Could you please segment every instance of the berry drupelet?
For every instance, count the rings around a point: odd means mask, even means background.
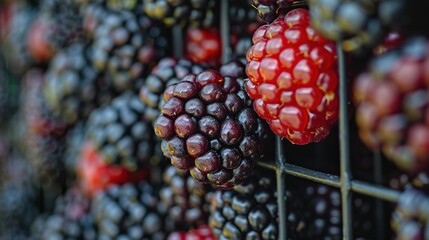
[[[117,11],[106,9],[102,9],[100,12],[101,17],[94,16],[93,23],[87,18],[89,22],[87,28],[89,32],[94,31],[93,44],[92,42],[93,51],[92,62],[94,67],[99,71],[106,71],[112,79],[114,87],[119,91],[124,91],[130,89],[138,91],[142,84],[143,80],[143,75],[148,72],[153,63],[158,59],[169,53],[170,45],[167,39],[171,39],[157,23],[151,21],[144,15],[139,15],[134,12],[125,10]]]
[[[214,194],[212,200],[209,220],[209,224],[213,232],[217,239],[277,239],[278,235],[278,210],[277,203],[274,191],[274,180],[266,177],[255,177],[248,180],[244,183],[240,185],[236,185],[232,190],[217,190]]]
[[[151,123],[143,121],[142,117],[147,107],[139,100],[138,94],[128,91],[123,93],[119,96],[113,99],[111,103],[93,111],[89,119],[87,137],[89,140],[100,153],[107,164],[116,164],[121,165],[131,171],[135,171],[151,162],[151,158],[156,158],[160,156],[153,156],[155,149],[155,136],[153,132]]]
[[[196,240],[215,240],[215,238],[210,227],[206,225],[202,225],[197,228],[198,229],[193,229],[187,232],[177,232],[177,231],[172,233],[168,236],[167,240],[191,240],[189,239]]]
[[[168,216],[175,224],[175,229],[180,230],[188,230],[192,227],[197,227],[202,224],[207,223],[209,212],[209,204],[212,194],[212,188],[208,185],[203,185],[197,182],[188,172],[177,169],[173,166],[169,166],[163,173],[163,179],[164,185],[160,191],[160,195],[161,201],[168,207]]]
[[[429,228],[428,224],[429,208],[429,197],[424,193],[416,190],[411,187],[404,192],[400,195],[398,204],[395,210],[392,215],[391,226],[396,236],[396,239],[427,239],[429,236]]]
[[[421,38],[410,39],[399,49],[388,52],[372,60],[366,72],[357,77],[354,86],[354,97],[357,104],[356,119],[362,141],[371,148],[381,148],[387,158],[391,159],[400,168],[411,173],[415,173],[426,170],[429,165],[429,129],[428,87],[429,53],[428,40]]]
[[[280,16],[284,15],[288,7],[289,7],[295,2],[301,2],[303,1],[291,0],[252,0],[252,5],[256,10],[260,17],[262,19],[267,22],[271,22],[273,21]]]
[[[261,118],[266,119],[274,133],[287,139],[294,144],[305,144],[322,140],[328,135],[331,127],[338,119],[338,82],[335,47],[334,43],[329,41],[322,37],[310,26],[308,10],[298,8],[287,13],[285,17],[279,18],[269,25],[264,25],[257,29],[253,36],[253,45],[248,51],[246,72],[250,80],[246,82],[246,90],[250,97],[255,100],[253,104],[255,110]]]
[[[196,63],[207,63],[213,66],[218,66],[220,62],[221,54],[222,50],[220,35],[218,29],[214,28],[188,28],[186,32],[185,54],[187,58]]]
[[[92,203],[92,213],[101,239],[114,239],[157,240],[164,240],[172,230],[172,224],[166,214],[166,208],[162,204],[156,194],[158,190],[146,182],[141,182],[137,184],[126,184],[121,186],[115,185],[110,187],[104,192],[102,192],[96,196]]]
[[[196,27],[210,27],[215,24],[216,18],[215,14],[218,12],[218,1],[214,0],[181,0],[177,1],[163,0],[147,0],[144,4],[144,10],[146,14],[150,17],[161,21],[167,26],[171,26],[175,24],[184,25],[190,25]]]
[[[93,219],[90,213],[90,200],[83,195],[81,191],[76,186],[67,191],[65,195],[57,199],[55,206],[54,213],[46,218],[42,223],[34,223],[40,225],[35,227],[38,232],[33,235],[41,235],[36,239],[78,239],[87,240],[96,239],[97,235],[97,231],[94,224]]]
[[[44,90],[48,106],[68,124],[74,124],[79,121],[86,121],[90,113],[97,107],[110,101],[115,94],[109,86],[110,80],[106,76],[99,73],[92,68],[89,62],[89,57],[91,54],[91,48],[80,43],[71,45],[56,55],[52,61],[46,74],[46,78],[44,86]]]
[[[144,116],[145,120],[152,122],[161,114],[159,110],[163,103],[162,98],[165,88],[174,83],[178,83],[182,78],[189,74],[199,74],[206,68],[202,65],[194,64],[190,61],[186,59],[179,59],[177,60],[173,58],[168,57],[160,60],[158,64],[152,69],[150,74],[146,78],[144,84],[140,90],[140,98],[147,107]]]
[[[256,162],[262,155],[262,143],[266,136],[265,126],[262,120],[258,118],[251,106],[252,102],[243,89],[244,67],[240,62],[232,62],[221,68],[220,72],[213,70],[207,70],[197,75],[191,74],[184,77],[179,83],[170,85],[164,92],[164,98],[165,102],[161,108],[162,115],[157,118],[154,125],[156,135],[163,140],[161,145],[163,153],[177,168],[190,171],[192,176],[202,183],[211,183],[217,186],[231,187],[247,178],[253,170]]]

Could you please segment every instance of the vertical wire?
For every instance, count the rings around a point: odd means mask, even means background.
[[[375,223],[377,231],[376,232],[376,239],[385,239],[385,229],[383,201],[380,199],[376,198],[375,201],[375,215],[376,223]],[[382,185],[383,181],[382,160],[382,158],[380,150],[376,150],[374,153],[374,171],[375,183],[378,185]]]
[[[231,60],[232,56],[232,53],[230,39],[230,32],[229,11],[229,0],[222,0],[221,3],[221,10],[220,27],[221,31],[222,51],[222,63],[226,63]]]
[[[276,164],[277,166],[276,170],[277,200],[278,208],[279,222],[278,227],[279,231],[279,235],[278,239],[283,240],[287,240],[287,214],[286,201],[289,201],[286,198],[286,171],[283,170],[286,168],[285,162],[286,164],[285,157],[285,152],[282,140],[279,136],[276,136]]]
[[[175,58],[179,58],[183,57],[184,54],[183,51],[184,46],[183,41],[184,43],[183,36],[183,30],[182,26],[178,25],[174,25],[172,28],[173,49],[173,53]]]
[[[343,52],[341,43],[337,43],[338,66],[339,76],[339,98],[340,102],[339,117],[339,129],[340,151],[340,170],[341,168],[340,177],[341,189],[342,211],[342,225],[343,239],[352,239],[352,196],[350,179],[351,179],[350,163],[349,140],[348,106],[348,101],[346,72],[344,52]]]

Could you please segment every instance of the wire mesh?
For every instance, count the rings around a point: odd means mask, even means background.
[[[258,166],[272,170],[276,172],[277,192],[277,199],[279,212],[279,240],[287,240],[287,230],[286,226],[287,216],[286,201],[287,175],[289,175],[338,188],[341,192],[342,220],[342,239],[353,239],[352,210],[352,194],[357,193],[376,198],[375,205],[375,229],[378,229],[376,236],[377,239],[384,239],[385,235],[383,231],[385,223],[383,205],[383,201],[396,202],[399,196],[399,192],[382,186],[383,177],[382,172],[382,162],[381,153],[378,151],[374,153],[374,184],[353,179],[350,165],[349,132],[349,115],[348,81],[346,73],[346,64],[344,54],[339,43],[337,46],[339,81],[340,108],[339,111],[339,132],[340,172],[339,176],[317,171],[310,169],[287,163],[287,153],[284,148],[283,139],[276,137],[275,163],[258,162]],[[229,0],[222,0],[221,13],[221,30],[223,50],[223,62],[230,60],[231,52],[229,41],[228,6]]]

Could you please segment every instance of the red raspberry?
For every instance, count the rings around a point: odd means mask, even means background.
[[[174,232],[170,234],[167,240],[214,240],[215,238],[209,226],[205,225],[201,226],[197,229],[190,230],[189,232]]]
[[[273,23],[262,26],[255,31],[252,41],[254,45],[247,51],[247,62],[246,72],[250,80],[246,84],[246,89],[250,97],[254,99],[254,110],[269,123],[272,130],[278,135],[286,138],[294,144],[305,144],[322,140],[327,136],[332,125],[338,120],[338,96],[337,92],[338,84],[335,45],[315,32],[309,22],[309,12],[305,9],[296,9],[287,13],[285,17],[278,18]]]
[[[97,193],[105,189],[111,185],[118,184],[124,184],[130,182],[136,182],[150,178],[149,177],[149,173],[146,168],[135,172],[132,172],[121,166],[117,165],[109,165],[104,162],[101,154],[97,152],[92,144],[88,141],[83,144],[81,153],[78,159],[77,170],[78,175],[81,181],[82,187],[85,193],[89,196],[93,196]]]
[[[217,29],[201,28],[188,28],[186,36],[186,57],[192,61],[196,63],[211,63],[216,65],[220,62],[221,52],[221,42],[220,35]]]

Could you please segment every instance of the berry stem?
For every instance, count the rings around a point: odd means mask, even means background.
[[[337,43],[336,46],[337,50],[339,78],[339,98],[340,102],[339,119],[339,129],[340,151],[340,166],[341,170],[340,179],[341,186],[342,206],[342,215],[343,239],[352,239],[352,210],[351,208],[352,204],[351,179],[350,162],[349,139],[348,105],[347,87],[346,70],[344,53],[341,47],[341,43]]]
[[[222,0],[221,5],[221,9],[220,28],[221,32],[222,52],[222,63],[224,64],[230,61],[231,61],[232,55],[231,45],[230,40],[230,35],[229,16],[228,12],[229,6],[229,0]]]

